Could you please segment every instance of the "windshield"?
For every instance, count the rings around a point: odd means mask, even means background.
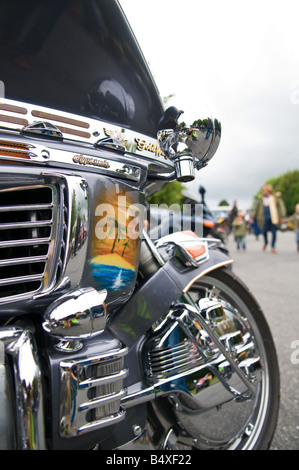
[[[107,121],[155,137],[158,121],[163,111],[161,101],[145,61],[117,2],[113,0],[53,0],[41,2],[40,0],[2,0],[0,6],[0,79],[4,84],[5,98],[26,102]]]

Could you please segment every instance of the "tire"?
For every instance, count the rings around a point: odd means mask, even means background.
[[[256,386],[256,396],[250,400],[242,402],[233,399],[221,406],[194,412],[184,399],[180,400],[180,395],[161,398],[152,403],[150,415],[153,423],[161,422],[161,417],[167,414],[168,419],[164,421],[163,427],[165,431],[163,445],[163,449],[181,449],[204,450],[221,449],[244,450],[264,450],[269,449],[276,425],[278,415],[280,382],[277,355],[269,327],[259,305],[245,285],[241,282],[231,270],[225,269],[218,269],[194,283],[188,293],[195,302],[201,298],[209,296],[214,299],[221,302],[227,312],[245,327],[254,345],[254,350],[260,358],[263,365],[263,370],[260,381]],[[172,442],[171,446],[166,439]],[[168,429],[166,423],[170,423]]]

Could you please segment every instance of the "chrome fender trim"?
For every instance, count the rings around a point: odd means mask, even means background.
[[[196,281],[204,276],[210,272],[220,268],[225,267],[233,263],[235,261],[231,259],[227,259],[227,260],[217,263],[211,265],[202,270],[198,273],[196,275],[186,286],[183,290],[184,293],[186,293]]]

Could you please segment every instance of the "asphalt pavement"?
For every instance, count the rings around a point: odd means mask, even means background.
[[[233,269],[235,273],[248,287],[262,308],[271,329],[279,359],[281,387],[281,399],[278,423],[272,444],[271,450],[299,450],[299,253],[296,246],[294,232],[290,231],[282,232],[278,231],[277,235],[276,254],[272,253],[270,248],[263,252],[263,238],[261,234],[257,239],[253,234],[246,235],[246,250],[237,250],[233,235],[229,235],[227,243],[230,255],[234,260]]]

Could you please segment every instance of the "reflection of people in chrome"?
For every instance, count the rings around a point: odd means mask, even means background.
[[[262,193],[259,197],[255,210],[253,214],[253,218],[257,220],[257,223],[259,228],[263,234],[264,238],[264,243],[263,250],[267,249],[268,241],[268,232],[271,232],[272,234],[271,248],[273,253],[276,253],[276,232],[282,220],[286,214],[286,209],[283,201],[281,197],[281,193],[273,193],[273,189],[271,185],[267,184],[262,187]]]

